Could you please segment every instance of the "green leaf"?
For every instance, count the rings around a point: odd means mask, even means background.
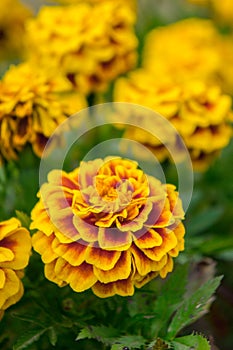
[[[168,323],[172,315],[179,305],[182,303],[183,297],[186,291],[187,278],[188,272],[188,264],[182,265],[176,267],[174,271],[165,282],[160,293],[160,294],[154,304],[153,309],[155,314],[155,318],[153,321],[151,328],[152,337],[157,339],[158,334],[162,336],[159,332],[164,325]]]
[[[20,221],[23,227],[27,227],[25,228],[29,229],[31,220],[30,221],[30,217],[25,213],[21,211],[16,210],[15,213],[16,211],[16,215],[17,217]]]
[[[75,340],[78,341],[82,339],[95,339],[105,344],[112,344],[114,339],[115,338],[119,336],[119,331],[116,329],[111,327],[101,326],[87,326],[81,330],[79,334]]]
[[[49,329],[47,328],[36,328],[28,330],[25,333],[20,336],[16,342],[13,347],[13,350],[20,350],[25,349],[30,345],[39,340],[39,338]]]
[[[205,337],[204,337],[200,335],[187,335],[189,336],[180,337],[175,339],[172,343],[174,350],[191,350],[189,349],[196,350],[211,350],[210,345]]]
[[[57,342],[57,333],[55,328],[54,327],[50,327],[48,331],[48,334],[49,340],[51,344],[51,345],[55,346]]]
[[[122,349],[122,347],[129,347],[130,349],[134,348],[135,349],[139,349],[146,344],[146,339],[141,336],[134,335],[131,335],[127,336],[123,336],[115,340],[115,344],[112,346],[111,350],[115,350]]]
[[[220,276],[208,281],[204,284],[188,298],[184,300],[181,306],[177,311],[170,324],[168,328],[167,339],[173,339],[180,330],[186,326],[193,322],[204,314],[207,310],[208,305],[211,297],[221,282],[222,276]]]

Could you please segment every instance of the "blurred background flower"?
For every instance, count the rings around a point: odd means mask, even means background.
[[[26,144],[30,143],[36,155],[40,158],[46,143],[57,127],[61,123],[69,116],[86,106],[86,101],[79,93],[72,93],[70,83],[63,78],[55,77],[50,72],[36,68],[27,62],[17,66],[12,66],[5,74],[0,84],[0,141],[1,161],[13,159],[17,159],[18,153],[22,151]]]
[[[114,100],[128,102],[146,106],[161,114],[171,122],[183,139],[189,151],[193,164],[195,170],[205,170],[211,163],[225,146],[230,142],[232,135],[232,130],[231,123],[232,117],[231,108],[232,102],[231,97],[222,93],[219,86],[211,84],[210,85],[201,80],[190,80],[180,83],[167,79],[157,79],[145,69],[139,69],[130,73],[128,78],[119,78],[116,82],[114,92]],[[156,156],[161,161],[170,156],[165,146],[155,137],[137,127],[130,126],[125,129],[124,137],[138,141],[148,147]],[[151,131],[156,126],[151,125]]]
[[[0,3],[0,60],[18,59],[24,57],[25,41],[25,27],[24,27],[26,19],[32,16],[31,10],[18,0],[2,0]]]
[[[107,89],[109,83],[120,74],[124,73],[135,66],[137,57],[137,50],[138,41],[134,31],[134,27],[136,20],[136,14],[129,4],[118,0],[116,1],[105,1],[92,5],[87,2],[81,2],[77,5],[48,7],[42,7],[37,17],[29,21],[27,25],[28,51],[29,58],[35,65],[39,64],[47,68],[55,68],[72,82],[73,86],[83,93],[88,94],[95,91],[102,91]]]

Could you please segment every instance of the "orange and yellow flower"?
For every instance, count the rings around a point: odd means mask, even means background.
[[[48,176],[48,182],[42,185],[39,195],[39,201],[33,209],[31,229],[38,229],[32,239],[34,249],[40,254],[45,265],[45,277],[61,286],[69,284],[74,291],[81,292],[91,288],[96,295],[103,298],[117,294],[122,296],[133,295],[135,286],[139,288],[156,276],[166,277],[167,273],[173,270],[173,260],[184,248],[184,237],[185,230],[181,221],[184,216],[181,201],[173,185],[165,185],[155,178],[145,174],[138,166],[137,162],[126,159],[109,157],[86,162],[81,162],[80,167],[69,173],[58,170],[51,171]]]
[[[23,276],[23,269],[28,265],[31,249],[31,238],[28,230],[22,227],[18,219],[12,218],[6,221],[0,222],[0,319],[3,315],[4,311],[10,306],[16,303],[23,295],[23,286],[21,279]]]
[[[37,65],[38,63],[46,67],[53,67],[70,79],[74,86],[80,91],[86,94],[96,91],[104,91],[108,86],[109,82],[119,75],[131,69],[135,64],[137,56],[136,50],[137,46],[137,39],[134,33],[134,26],[136,19],[136,12],[122,0],[118,1],[104,1],[99,3],[93,4],[86,2],[81,2],[77,4],[65,6],[50,6],[41,8],[37,17],[29,21],[27,27],[29,58]]]
[[[13,66],[8,70],[0,83],[0,158],[5,159],[17,159],[17,155],[24,147],[27,143],[31,143],[35,154],[40,157],[47,141],[60,123],[64,121],[67,117],[85,107],[86,107],[86,99],[77,93],[70,94],[71,86],[69,82],[50,75],[48,71],[42,71],[27,63],[17,66]]]
[[[9,59],[23,55],[24,42],[25,38],[25,30],[24,26],[25,22],[28,18],[32,16],[31,11],[24,5],[20,1],[16,0],[1,0],[0,3],[0,59]]]
[[[141,105],[152,109],[168,119],[178,132],[184,141],[189,151],[195,170],[204,170],[219,153],[219,151],[229,143],[232,136],[232,127],[230,123],[232,119],[231,107],[232,101],[231,97],[222,93],[218,85],[210,85],[200,80],[189,80],[185,82],[179,83],[168,80],[158,80],[146,70],[141,69],[131,73],[128,78],[119,78],[115,84],[114,99],[118,102],[128,102]],[[166,149],[157,138],[138,128],[134,127],[127,127],[123,137],[135,140],[150,148],[161,161],[168,157],[168,153]],[[151,130],[156,132],[156,125],[151,125]]]

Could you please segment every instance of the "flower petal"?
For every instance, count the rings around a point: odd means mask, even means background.
[[[177,244],[177,239],[175,235],[172,231],[167,232],[164,230],[160,229],[160,236],[161,234],[163,240],[162,244],[158,247],[156,247],[149,249],[142,249],[142,250],[146,256],[152,260],[156,261],[160,261],[165,254],[174,248]]]
[[[86,262],[100,269],[105,271],[110,270],[115,266],[121,255],[121,251],[114,251],[106,250],[96,247],[90,246],[87,248],[86,255],[86,259],[85,257]]]
[[[131,232],[121,232],[119,229],[115,228],[99,228],[99,233],[98,237],[99,245],[102,249],[110,250],[114,250],[121,251],[126,250],[131,246],[132,238]]]
[[[70,264],[73,266],[77,266],[81,265],[84,261],[86,256],[87,246],[84,241],[79,241],[66,244],[61,244],[57,238],[55,238],[52,243],[52,248],[54,252],[65,260]]]
[[[140,235],[140,231],[136,233],[136,234],[138,238],[135,239],[134,242],[138,248],[143,249],[148,248],[152,248],[156,246],[160,246],[162,243],[162,237],[153,229],[149,229],[148,232],[145,228],[144,230],[140,230],[142,231]]]
[[[54,251],[51,246],[54,239],[54,235],[48,236],[50,237],[46,236],[43,232],[38,231],[37,233],[32,236],[32,242],[34,250],[41,254],[42,261],[46,264],[50,263],[58,257],[58,256]]]
[[[94,294],[101,298],[104,298],[112,296],[116,294],[117,294],[121,296],[132,296],[134,293],[134,286],[132,281],[129,277],[128,279],[110,283],[105,284],[100,282],[97,282],[92,288]]]
[[[98,237],[98,231],[99,229],[94,224],[90,224],[76,215],[74,216],[73,217],[73,222],[74,226],[79,234],[80,238],[81,238],[85,241],[91,243],[97,241]]]
[[[16,232],[2,240],[1,243],[0,254],[2,249],[6,250],[12,254],[13,254],[13,258],[8,261],[2,262],[0,263],[1,267],[11,268],[16,270],[25,268],[27,265],[29,260],[31,248],[31,238],[29,233],[27,229],[23,228],[19,228]]]
[[[106,271],[103,270],[94,266],[94,273],[100,282],[104,283],[115,282],[113,281],[123,280],[128,278],[131,272],[131,253],[128,251],[123,251],[125,252],[121,252],[121,255],[115,266],[110,270]]]

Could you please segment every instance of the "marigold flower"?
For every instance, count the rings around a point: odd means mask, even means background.
[[[23,295],[23,286],[21,279],[23,276],[23,269],[28,265],[31,249],[31,238],[28,230],[22,227],[20,222],[17,218],[12,218],[2,222],[0,222],[0,319],[3,315],[4,311],[10,306],[16,303]]]
[[[166,277],[167,273],[173,270],[173,260],[184,247],[184,227],[181,221],[184,216],[181,201],[173,185],[163,185],[159,180],[144,173],[135,161],[119,158],[108,157],[104,159],[97,159],[87,162],[81,162],[80,167],[69,173],[58,170],[51,171],[48,176],[48,182],[42,185],[39,195],[40,199],[32,211],[32,221],[31,228],[39,231],[32,236],[33,248],[40,254],[45,265],[45,277],[61,286],[69,284],[74,291],[81,292],[91,288],[98,297],[107,297],[117,294],[123,296],[132,295],[135,287],[140,287],[156,276]]]
[[[85,98],[78,94],[68,94],[71,87],[68,81],[64,81],[58,77],[54,78],[50,76],[49,72],[45,72],[35,68],[27,63],[16,66],[12,66],[6,74],[0,84],[0,157],[7,159],[16,159],[18,154],[27,143],[31,143],[35,154],[40,157],[47,141],[58,125],[68,117],[86,106]]]
[[[189,18],[166,26],[157,28],[151,31],[148,35],[145,44],[143,57],[143,67],[144,67],[159,77],[171,77],[178,81],[187,80],[193,78],[202,79],[207,78],[211,79],[218,69],[221,62],[218,49],[216,49],[219,39],[219,33],[211,20],[196,18]]]
[[[73,85],[86,94],[95,91],[102,91],[107,87],[109,82],[119,75],[129,70],[134,66],[136,59],[136,55],[137,39],[134,33],[133,28],[137,16],[130,6],[121,1],[98,2],[95,6],[84,2],[75,5],[63,6],[42,7],[37,17],[28,22],[27,28],[30,58],[37,64],[38,62],[45,67],[53,67],[69,78]]]
[[[175,83],[171,81],[159,81],[148,73],[148,71],[142,69],[132,72],[128,78],[119,78],[116,83],[115,88],[115,101],[135,103],[148,107],[159,113],[170,121],[183,139],[189,151],[195,170],[204,170],[216,156],[222,148],[228,144],[232,135],[232,129],[230,122],[232,117],[231,110],[231,97],[222,93],[218,85],[209,85],[203,81],[197,80],[192,80],[181,83]],[[155,154],[159,160],[164,160],[168,155],[166,149],[157,138],[135,127],[128,127],[125,132],[124,137],[135,140],[149,147]],[[151,129],[157,127],[152,124]]]
[[[23,49],[24,45],[24,39],[25,31],[24,24],[26,20],[31,16],[31,11],[18,0],[1,0],[0,3],[0,55],[0,59],[6,59],[17,56],[22,54]]]

